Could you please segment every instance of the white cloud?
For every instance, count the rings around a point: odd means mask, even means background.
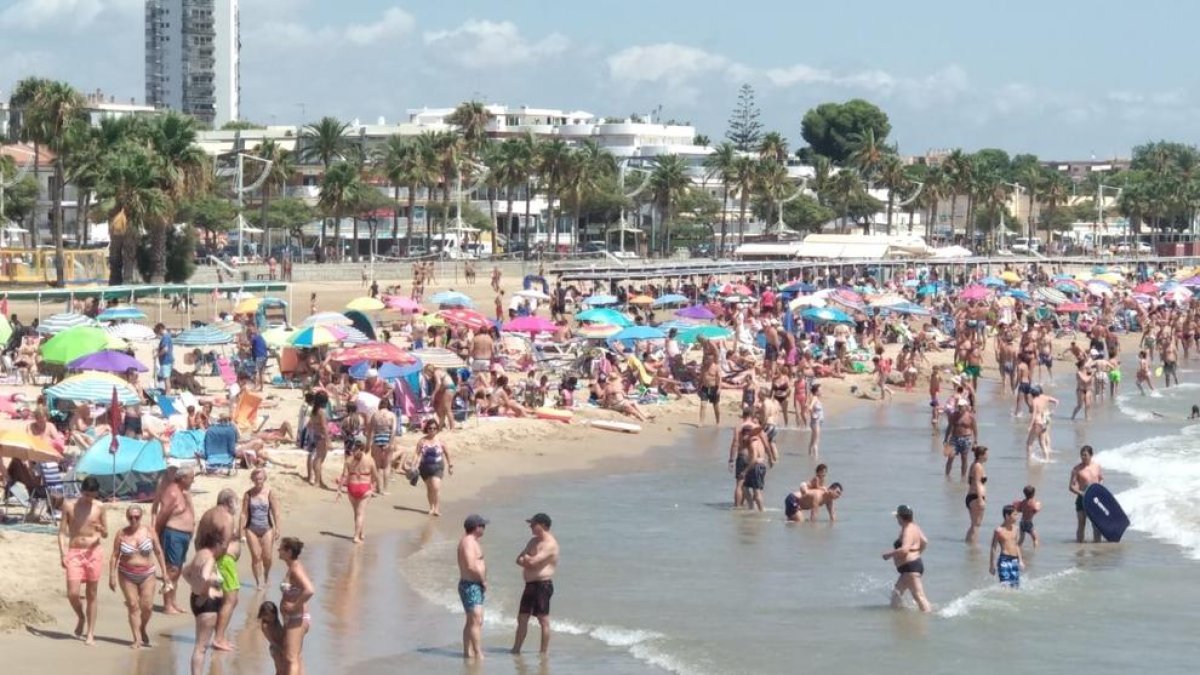
[[[314,27],[294,21],[270,21],[248,28],[243,20],[243,31],[246,35],[242,42],[244,46],[248,43],[279,50],[288,51],[300,48],[318,48],[325,50],[336,47],[343,42],[348,42],[356,46],[368,46],[393,38],[401,37],[412,32],[416,24],[412,15],[399,8],[393,7],[388,9],[373,23]]]
[[[553,33],[537,41],[533,41],[521,35],[518,27],[510,21],[497,22],[471,19],[451,30],[430,31],[424,34],[424,43],[431,48],[433,56],[461,67],[469,69],[479,69],[511,66],[529,63],[564,52],[570,45],[569,40],[561,34]]]
[[[68,26],[77,29],[88,26],[104,13],[117,13],[133,15],[139,15],[145,0],[15,0],[12,4],[0,12],[0,25],[23,29],[37,29],[49,27]]]
[[[744,68],[723,56],[707,52],[698,48],[672,43],[662,43],[651,45],[629,47],[610,56],[607,61],[610,75],[614,81],[625,83],[662,83],[679,86],[699,76],[744,72]]]
[[[859,91],[878,96],[903,96],[917,106],[925,105],[932,101],[947,102],[968,89],[969,85],[967,74],[960,66],[952,65],[924,76],[899,76],[880,69],[872,69],[842,73],[805,64],[795,64],[787,67],[769,68],[762,74],[770,84],[782,88],[801,86],[824,86]]]
[[[350,25],[345,30],[345,36],[351,42],[358,45],[368,45],[389,38],[404,35],[412,31],[416,23],[412,15],[399,8],[394,7],[386,10],[380,20],[372,24]]]

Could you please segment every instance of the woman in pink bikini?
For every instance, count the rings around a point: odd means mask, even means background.
[[[372,457],[366,453],[366,442],[364,436],[356,436],[347,442],[352,454],[345,462],[342,477],[338,480],[337,499],[342,495],[343,487],[348,495],[354,516],[354,543],[362,543],[365,525],[365,508],[364,501],[373,493],[380,489],[379,471]]]

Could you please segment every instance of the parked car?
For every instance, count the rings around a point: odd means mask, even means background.
[[[1118,254],[1126,254],[1135,253],[1141,255],[1151,254],[1153,250],[1151,246],[1143,242],[1137,242],[1133,244],[1127,242],[1123,242],[1115,247],[1114,251]]]
[[[1041,250],[1041,244],[1040,240],[1033,238],[1020,237],[1013,240],[1010,248],[1013,253],[1022,254],[1039,253]]]

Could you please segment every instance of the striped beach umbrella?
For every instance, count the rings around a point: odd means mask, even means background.
[[[42,360],[54,364],[65,364],[87,355],[103,350],[107,347],[110,338],[106,332],[100,328],[81,325],[56,334],[41,346]]]
[[[79,402],[107,403],[111,401],[115,388],[118,402],[122,405],[135,405],[141,402],[137,393],[129,383],[118,377],[109,373],[87,372],[66,379],[61,382],[46,389],[46,394],[55,398]]]
[[[56,335],[71,328],[82,326],[97,327],[98,323],[92,319],[82,314],[74,313],[62,313],[53,315],[40,322],[38,328],[38,332],[47,335]]]
[[[301,324],[302,328],[320,325],[349,326],[353,324],[352,320],[343,314],[336,312],[320,312],[307,317]]]
[[[623,327],[610,324],[590,324],[578,328],[573,332],[578,336],[587,339],[607,339],[621,332]]]
[[[211,346],[227,344],[234,342],[234,336],[213,326],[206,325],[184,331],[174,338],[174,344],[189,346]]]
[[[336,344],[342,341],[346,336],[346,327],[327,325],[313,325],[297,331],[289,338],[289,344],[298,347],[315,347]]]
[[[354,310],[364,312],[370,312],[379,311],[385,308],[385,303],[376,298],[364,296],[352,300],[346,304],[345,309],[350,310]]]
[[[418,358],[422,364],[428,365],[449,370],[467,367],[466,362],[454,352],[448,349],[436,348],[425,348],[411,351],[412,355]]]
[[[453,291],[443,291],[434,294],[429,298],[429,302],[439,306],[472,307],[474,303],[469,297],[462,293]]]
[[[103,322],[124,321],[131,321],[142,320],[147,318],[145,313],[138,308],[124,306],[107,309],[96,317],[97,321]]]
[[[151,328],[142,324],[132,323],[120,323],[104,328],[105,332],[110,336],[119,339],[131,342],[137,342],[152,341],[158,339]]]

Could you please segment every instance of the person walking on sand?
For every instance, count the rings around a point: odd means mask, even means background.
[[[176,590],[179,578],[186,559],[196,522],[195,511],[190,490],[195,478],[193,469],[183,467],[176,474],[174,479],[164,487],[160,500],[154,527],[160,541],[166,565],[166,579],[163,588],[164,613],[169,615],[183,613],[176,603]]]
[[[900,533],[893,545],[893,549],[884,553],[882,558],[893,562],[899,575],[891,594],[891,606],[895,609],[900,609],[904,592],[909,592],[921,612],[930,612],[931,608],[924,591],[922,579],[924,571],[922,556],[928,545],[928,541],[920,527],[914,521],[914,512],[908,505],[900,505],[894,513],[900,526]]]
[[[366,453],[366,442],[364,437],[358,435],[348,443],[352,455],[345,460],[342,477],[338,480],[336,500],[340,498],[344,487],[353,510],[354,526],[353,544],[363,543],[365,528],[365,500],[378,490],[379,480],[379,470],[372,457]]]
[[[1018,545],[1023,545],[1027,534],[1030,538],[1034,547],[1038,548],[1039,540],[1034,527],[1033,517],[1041,510],[1040,501],[1035,498],[1036,490],[1034,486],[1028,485],[1023,488],[1024,499],[1018,501],[1014,505],[1021,514]]]
[[[61,564],[66,573],[66,586],[69,603],[77,618],[74,634],[85,639],[85,643],[90,646],[95,644],[94,632],[97,613],[97,594],[101,571],[103,567],[101,542],[109,535],[104,506],[98,501],[100,491],[99,482],[93,475],[82,480],[79,498],[66,500],[63,505],[57,538]],[[84,593],[86,608],[80,598],[81,586]]]
[[[429,419],[422,425],[423,437],[418,440],[414,455],[419,476],[426,484],[428,507],[428,514],[432,516],[440,516],[440,491],[442,481],[445,475],[453,475],[453,465],[448,445],[437,438],[440,427],[436,420]]]
[[[279,555],[286,567],[285,580],[280,584],[281,596],[279,608],[284,628],[284,659],[287,664],[287,675],[302,675],[305,671],[302,656],[303,642],[311,626],[311,616],[308,610],[308,604],[315,594],[315,588],[299,558],[305,545],[300,539],[292,537],[284,537],[280,542]]]
[[[1069,492],[1075,495],[1075,508],[1077,516],[1077,526],[1076,539],[1077,543],[1083,543],[1087,517],[1084,509],[1083,496],[1088,486],[1094,483],[1103,483],[1103,475],[1101,466],[1093,460],[1094,451],[1091,445],[1083,445],[1080,451],[1080,462],[1072,468],[1068,486]],[[1100,534],[1093,524],[1093,541],[1098,543],[1100,539]]]
[[[131,648],[136,649],[149,645],[148,623],[153,612],[153,601],[157,583],[155,572],[155,561],[159,570],[165,572],[166,567],[161,546],[150,525],[143,522],[143,511],[139,505],[133,504],[126,510],[127,526],[118,531],[114,538],[109,574],[109,586],[111,591],[116,591],[118,583],[125,600],[132,637]]]
[[[241,511],[243,521],[240,528],[246,539],[251,555],[251,564],[256,586],[261,589],[268,581],[273,560],[275,538],[280,529],[279,506],[274,493],[270,488],[266,487],[267,473],[264,468],[255,468],[250,475],[252,487],[244,493]]]
[[[465,614],[465,622],[463,630],[463,658],[468,661],[484,659],[481,643],[483,616],[483,608],[487,588],[486,579],[486,566],[483,550],[480,541],[484,534],[488,521],[478,514],[471,514],[464,521],[464,534],[460,539],[457,550],[457,561],[460,577],[458,584],[458,592]]]
[[[554,591],[553,578],[559,559],[559,544],[550,531],[552,520],[546,513],[539,513],[527,520],[533,535],[515,561],[521,568],[525,586],[519,605],[518,623],[512,653],[519,654],[527,634],[529,620],[531,616],[538,620],[541,636],[539,654],[547,654],[551,635],[550,615],[550,604]]]
[[[240,587],[237,562],[240,557],[240,537],[237,514],[238,498],[235,491],[229,488],[224,488],[218,492],[216,505],[205,512],[198,523],[196,531],[196,540],[201,541],[209,532],[215,532],[220,537],[219,552],[216,559],[216,570],[221,579],[222,601],[215,626],[212,647],[220,651],[233,651],[234,647],[227,638],[227,632],[233,613],[237,606]]]
[[[502,272],[499,265],[495,265],[491,272],[491,280],[490,284],[493,292],[499,292],[500,288]]]
[[[1013,505],[1007,504],[1002,508],[1003,522],[994,531],[990,548],[989,573],[997,575],[1001,584],[1015,589],[1020,587],[1020,572],[1025,566],[1018,541],[1017,510]]]
[[[988,457],[988,447],[976,445],[972,449],[974,458],[968,471],[968,492],[965,498],[965,504],[969,514],[969,526],[965,536],[966,543],[971,544],[977,543],[978,531],[981,526],[986,507],[986,487],[987,479],[985,467]]]
[[[218,615],[223,603],[223,579],[218,570],[217,559],[223,552],[221,533],[215,529],[209,529],[196,538],[197,553],[182,571],[182,576],[190,588],[190,607],[195,623],[195,637],[190,662],[190,675],[203,675],[207,652],[214,637]]]

